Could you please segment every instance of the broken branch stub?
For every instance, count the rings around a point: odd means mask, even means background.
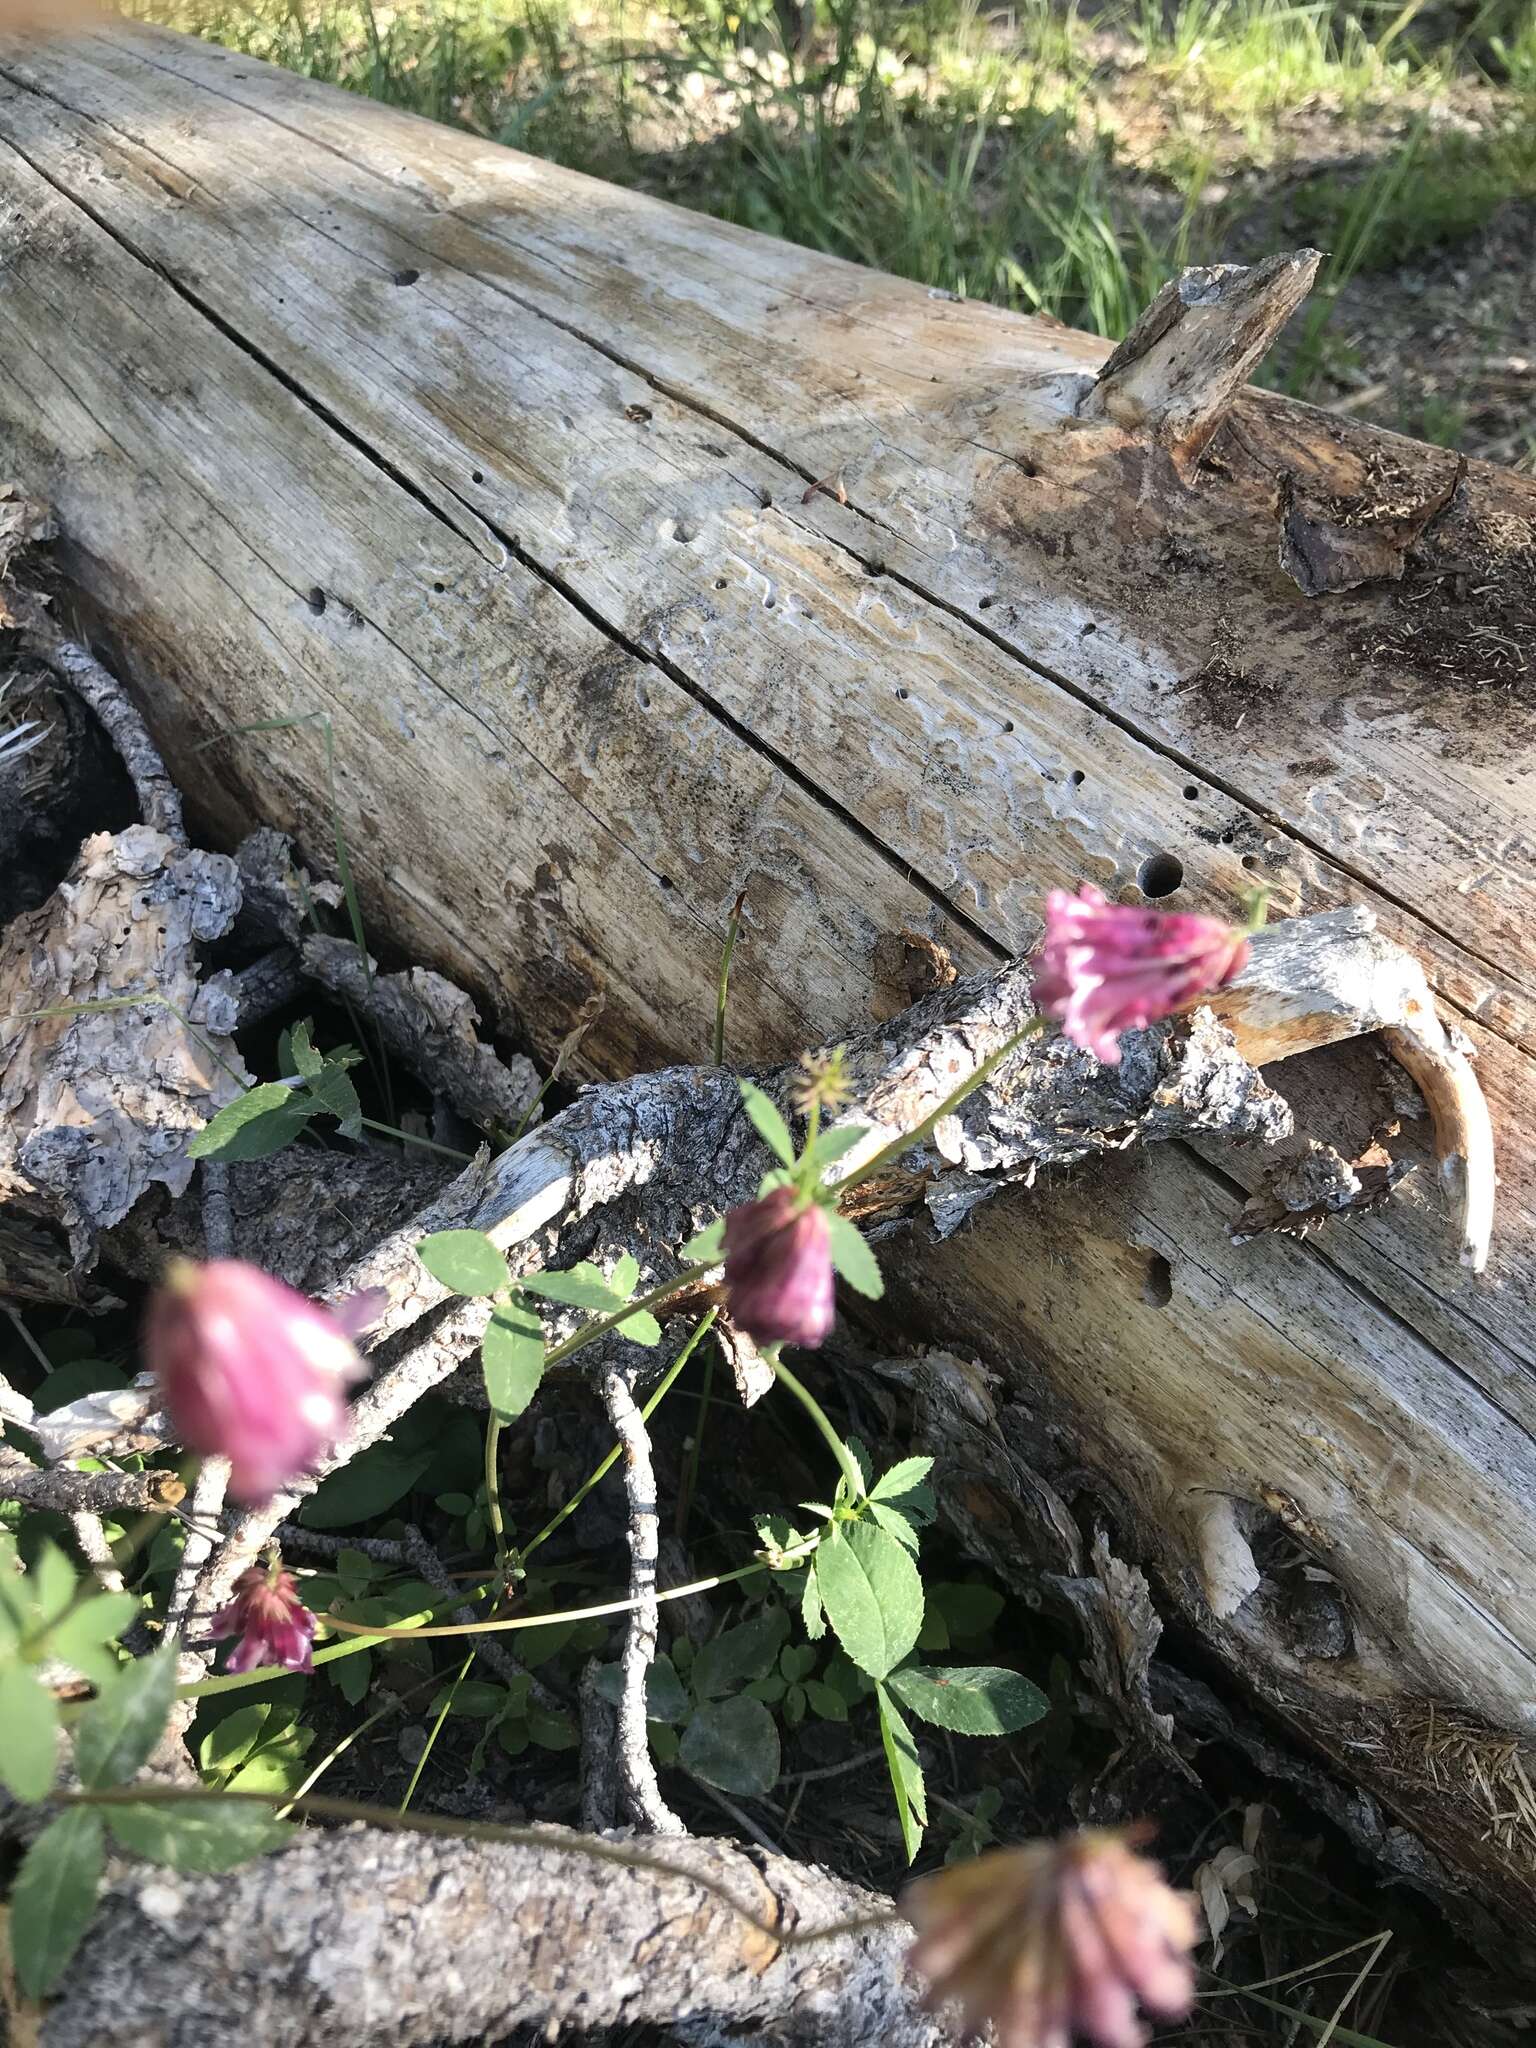
[[[1164,286],[1106,362],[1078,408],[1081,421],[1109,420],[1133,432],[1151,431],[1186,482],[1191,479],[1204,450],[1240,390],[1310,288],[1322,258],[1317,250],[1278,253],[1251,267],[1222,264],[1189,268]]]

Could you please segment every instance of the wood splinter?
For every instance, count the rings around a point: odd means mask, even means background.
[[[1311,286],[1323,256],[1317,250],[1278,253],[1251,267],[1225,264],[1188,268],[1164,286],[1106,362],[1077,408],[1080,420],[1109,420],[1134,432],[1149,431],[1168,452],[1179,477],[1191,482],[1205,448],[1239,392]]]

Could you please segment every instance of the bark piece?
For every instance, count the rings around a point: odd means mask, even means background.
[[[1351,1163],[1330,1146],[1309,1138],[1300,1154],[1277,1162],[1260,1189],[1250,1194],[1231,1230],[1233,1242],[1241,1244],[1273,1230],[1300,1237],[1333,1217],[1378,1208],[1389,1200],[1392,1190],[1410,1169],[1406,1163],[1394,1161],[1383,1146],[1373,1146]]]
[[[197,991],[197,948],[227,930],[240,900],[234,864],[220,854],[180,851],[167,834],[144,825],[87,840],[69,877],[49,903],[13,922],[0,941],[0,1195],[64,1224],[77,1259],[89,1257],[99,1232],[122,1220],[147,1187],[159,1182],[178,1194],[191,1178],[186,1142],[250,1080],[233,1043],[187,1028]]]
[[[380,1032],[389,1051],[402,1059],[432,1088],[445,1096],[462,1115],[482,1130],[511,1134],[522,1127],[539,1093],[540,1083],[531,1062],[519,1054],[506,1063],[476,1035],[479,1015],[469,997],[438,974],[416,966],[403,973],[378,975],[350,941],[313,936],[302,943],[301,960],[304,971],[370,1019]]]
[[[1182,478],[1191,479],[1209,440],[1278,333],[1309,292],[1322,252],[1305,249],[1271,256],[1251,267],[1222,264],[1187,269],[1163,287],[1104,365],[1078,412],[1084,420],[1107,418],[1134,432],[1149,431],[1167,450]]]
[[[1454,456],[1447,480],[1413,504],[1361,496],[1313,503],[1301,496],[1289,475],[1282,482],[1277,505],[1280,565],[1308,598],[1352,589],[1373,581],[1402,581],[1415,549],[1431,525],[1449,508],[1468,471],[1465,457]]]
[[[307,1836],[281,1854],[212,1880],[139,1869],[119,1875],[42,2031],[43,2048],[320,2048],[425,2048],[495,2040],[523,2025],[586,2032],[653,2024],[694,2048],[730,2048],[750,2037],[808,2048],[941,2048],[956,2036],[920,2012],[901,1960],[911,1932],[900,1921],[828,1942],[787,1948],[682,1877],[619,1868],[561,1852],[562,1830],[550,1829],[547,1851],[352,1829]],[[677,1870],[707,1872],[760,1921],[799,1932],[885,1907],[886,1902],[815,1869],[718,1841],[691,1839],[654,1847]]]

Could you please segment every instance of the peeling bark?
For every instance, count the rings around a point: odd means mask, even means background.
[[[227,931],[240,901],[235,865],[224,855],[180,850],[166,833],[141,825],[87,839],[67,881],[40,910],[14,919],[0,941],[0,1195],[65,1226],[77,1261],[91,1259],[98,1233],[123,1219],[146,1189],[157,1182],[179,1194],[191,1178],[186,1142],[250,1081],[233,1043],[189,1024],[198,991],[197,948]]]

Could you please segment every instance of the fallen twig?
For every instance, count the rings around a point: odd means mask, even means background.
[[[311,935],[301,946],[303,972],[343,999],[375,1026],[387,1050],[410,1066],[425,1083],[480,1129],[511,1135],[523,1127],[541,1086],[531,1062],[521,1055],[506,1063],[477,1034],[478,1014],[468,996],[437,973],[419,967],[382,976],[351,940]]]
[[[548,1686],[518,1660],[509,1648],[492,1636],[478,1638],[474,1646],[479,1659],[505,1683],[527,1684],[528,1698],[550,1709],[559,1709],[560,1702]],[[456,1586],[442,1562],[418,1528],[408,1524],[401,1545],[405,1562],[439,1593],[452,1593]],[[467,1602],[452,1610],[453,1618],[466,1624],[486,1617],[479,1616]]]
[[[688,1831],[663,1798],[651,1754],[647,1721],[647,1679],[656,1654],[659,1625],[656,1586],[659,1529],[655,1472],[648,1431],[625,1371],[610,1365],[602,1374],[600,1388],[606,1411],[623,1449],[623,1467],[628,1515],[627,1535],[630,1553],[630,1595],[635,1604],[630,1612],[621,1662],[622,1688],[617,1717],[618,1763],[622,1793],[634,1823],[653,1833],[678,1836]]]
[[[0,1449],[0,1498],[33,1507],[45,1507],[69,1514],[83,1511],[95,1514],[128,1511],[171,1511],[183,1500],[186,1489],[176,1473],[155,1467],[141,1472],[79,1471],[62,1465],[36,1466],[16,1453]]]
[[[39,600],[11,589],[6,600],[21,627],[23,643],[46,662],[89,707],[116,748],[138,796],[142,822],[165,834],[183,852],[188,846],[180,796],[143,721],[127,692],[84,646],[65,635]]]

